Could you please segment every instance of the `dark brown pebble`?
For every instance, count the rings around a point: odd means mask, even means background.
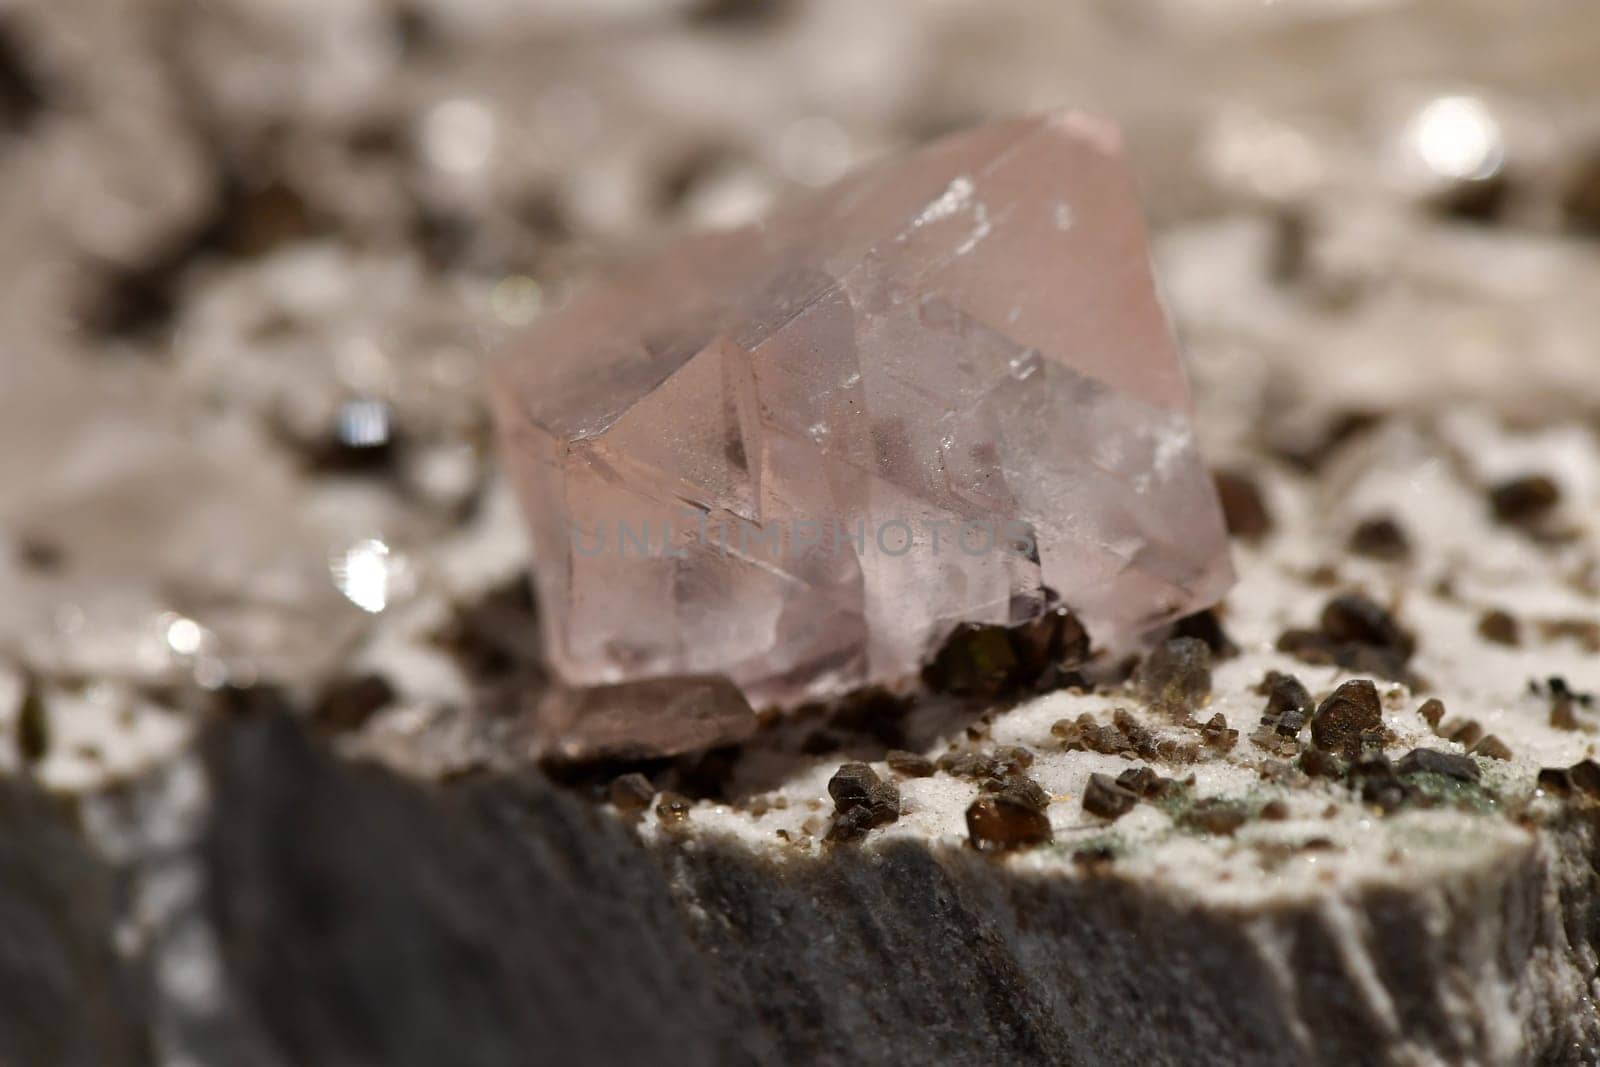
[[[1317,630],[1293,629],[1285,630],[1276,643],[1279,650],[1313,665],[1337,665],[1354,672],[1371,674],[1412,685],[1418,684],[1406,665],[1415,649],[1414,639],[1396,621],[1390,613],[1362,594],[1346,594],[1332,599],[1325,607]]]
[[[1263,805],[1259,813],[1261,818],[1268,821],[1283,821],[1288,819],[1291,813],[1287,804],[1281,800],[1272,800]]]
[[[1350,764],[1349,775],[1351,782],[1359,787],[1363,802],[1377,807],[1387,814],[1397,810],[1413,797],[1414,793],[1401,779],[1394,764],[1383,753],[1365,753]]]
[[[1186,827],[1208,833],[1223,835],[1231,835],[1249,819],[1247,808],[1237,802],[1216,798],[1207,798],[1199,801],[1183,815],[1180,821]]]
[[[924,674],[925,682],[935,691],[964,696],[995,697],[1005,692],[1018,682],[1021,667],[1011,636],[1004,627],[974,623],[963,623],[954,629],[934,657]]]
[[[1418,713],[1431,727],[1438,728],[1446,712],[1446,708],[1442,701],[1436,698],[1430,698],[1422,703],[1418,709]]]
[[[875,771],[866,763],[852,762],[843,764],[829,780],[828,790],[837,808],[842,810],[871,803],[876,789],[883,783]]]
[[[1503,610],[1491,610],[1484,613],[1478,622],[1477,631],[1485,640],[1505,646],[1515,647],[1521,644],[1520,627],[1515,618]]]
[[[1315,708],[1315,702],[1303,684],[1293,675],[1273,671],[1268,673],[1258,689],[1266,694],[1268,698],[1261,721],[1262,725],[1271,727],[1276,733],[1285,737],[1296,737]]]
[[[473,679],[516,679],[519,683],[541,676],[543,656],[538,635],[537,610],[533,600],[529,578],[524,573],[492,589],[474,601],[457,607],[455,615],[435,640],[459,661]]]
[[[865,838],[874,825],[874,817],[869,808],[863,806],[837,812],[830,824],[824,840],[832,844],[844,844],[858,842]]]
[[[1400,774],[1407,775],[1422,773],[1434,773],[1462,781],[1475,782],[1481,777],[1477,764],[1467,756],[1423,748],[1416,748],[1401,758],[1396,767]]]
[[[993,761],[987,756],[979,752],[966,751],[946,754],[937,759],[937,768],[955,777],[972,778],[979,779],[993,775]]]
[[[1312,739],[1318,748],[1351,757],[1360,753],[1363,732],[1382,728],[1381,706],[1375,686],[1371,681],[1362,679],[1347,682],[1338,687],[1332,695],[1319,706],[1312,718]]]
[[[1548,793],[1563,796],[1571,795],[1574,788],[1570,772],[1565,768],[1554,768],[1546,767],[1539,770],[1537,776],[1537,784],[1540,789]]]
[[[321,694],[312,717],[319,729],[332,733],[342,733],[359,729],[376,713],[393,702],[397,696],[391,684],[379,674],[370,674],[331,683]]]
[[[1116,784],[1140,797],[1155,796],[1161,789],[1165,779],[1149,766],[1139,766],[1122,771],[1115,779]]]
[[[1568,168],[1561,199],[1561,204],[1564,224],[1574,233],[1588,237],[1600,237],[1600,146],[1591,146],[1587,155],[1581,157]]]
[[[31,678],[27,679],[17,718],[17,743],[20,756],[24,763],[33,764],[43,759],[51,749],[52,729],[44,699],[37,682]]]
[[[1219,470],[1213,475],[1228,532],[1233,536],[1249,543],[1261,542],[1272,531],[1274,522],[1255,479],[1241,470]]]
[[[42,573],[56,573],[63,569],[66,561],[66,553],[58,543],[40,538],[25,537],[17,547],[17,556],[21,563],[29,569]]]
[[[858,762],[844,763],[828,782],[828,790],[835,803],[836,813],[841,816],[859,809],[867,811],[868,826],[881,826],[895,821],[899,818],[900,803],[899,790],[891,783],[884,782],[868,764]]]
[[[1572,690],[1563,677],[1559,676],[1552,676],[1545,682],[1545,687],[1552,697],[1558,699],[1568,699],[1585,707],[1591,706],[1594,701],[1593,693],[1583,693]],[[1536,689],[1538,683],[1533,683]]]
[[[1592,760],[1587,759],[1574,764],[1569,770],[1570,778],[1574,786],[1579,790],[1592,796],[1600,796],[1600,765]]]
[[[1472,754],[1503,761],[1509,761],[1514,757],[1510,747],[1495,735],[1487,735],[1471,747]]]
[[[1019,773],[1031,767],[1034,761],[1033,753],[1029,749],[1019,746],[1002,746],[993,750],[990,756],[993,763],[993,773],[1002,776]]]
[[[1084,795],[1082,805],[1084,810],[1099,817],[1115,820],[1131,811],[1140,799],[1136,793],[1104,774],[1091,774]]]
[[[1585,619],[1553,619],[1540,621],[1537,625],[1540,639],[1549,642],[1569,640],[1576,642],[1587,652],[1600,652],[1600,623]]]
[[[1017,664],[1016,678],[1023,685],[1057,688],[1064,684],[1071,669],[1083,665],[1090,657],[1091,650],[1088,632],[1076,615],[1066,607],[1058,604],[1047,608],[1035,618],[1011,628],[1009,634]]]
[[[964,752],[948,754],[937,760],[937,768],[954,776],[981,780],[987,778],[1001,778],[1024,771],[1034,763],[1032,751],[1019,746],[1002,746],[987,752]]]
[[[1002,795],[986,794],[974,801],[965,812],[971,846],[980,852],[991,853],[1005,852],[1044,844],[1053,840],[1050,824],[1045,814]]]
[[[1478,743],[1484,735],[1484,729],[1478,721],[1469,719],[1458,722],[1447,722],[1438,731],[1439,736],[1456,742],[1465,747],[1469,748]]]
[[[1207,609],[1182,618],[1173,625],[1170,636],[1194,638],[1204,642],[1215,659],[1227,659],[1238,655],[1240,649],[1225,632],[1215,609]]]
[[[1204,641],[1191,637],[1178,637],[1166,640],[1151,651],[1140,666],[1138,679],[1141,691],[1153,707],[1169,712],[1188,711],[1199,705],[1211,692],[1211,651]]]
[[[644,811],[648,806],[655,793],[653,785],[643,774],[635,772],[622,775],[612,780],[608,787],[607,794],[608,802],[620,811],[628,813],[636,813]]]
[[[1034,779],[1018,774],[1003,778],[990,779],[983,784],[984,790],[1016,804],[1042,812],[1046,810],[1050,802],[1050,796]]]
[[[1230,751],[1236,744],[1239,734],[1237,730],[1230,728],[1226,719],[1221,713],[1216,713],[1200,728],[1205,744],[1209,747],[1218,751]]]
[[[1389,562],[1401,561],[1409,557],[1411,550],[1409,539],[1404,530],[1392,517],[1381,516],[1364,520],[1355,527],[1348,542],[1349,550],[1358,555]]]
[[[1578,717],[1574,702],[1567,698],[1558,698],[1552,701],[1548,723],[1552,728],[1568,731],[1576,731],[1583,728],[1583,724]]]
[[[1358,593],[1336,596],[1326,604],[1321,617],[1321,627],[1324,634],[1337,643],[1367,645],[1391,651],[1408,658],[1415,649],[1414,639],[1400,626],[1391,613],[1366,596]]]
[[[1071,857],[1073,864],[1092,869],[1105,867],[1113,863],[1116,857],[1115,851],[1108,846],[1095,846],[1075,850]]]
[[[902,750],[891,750],[885,757],[886,764],[891,770],[908,777],[928,777],[935,773],[937,766],[932,760],[920,755]]]
[[[1263,759],[1257,766],[1258,775],[1265,781],[1281,782],[1288,779],[1295,773],[1292,765],[1286,761],[1274,759]]]
[[[1546,475],[1532,474],[1506,481],[1493,487],[1489,495],[1491,509],[1495,518],[1504,523],[1523,525],[1534,523],[1548,515],[1561,501],[1560,487]]]

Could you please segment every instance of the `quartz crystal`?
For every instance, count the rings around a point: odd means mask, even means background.
[[[566,682],[589,686],[676,675],[727,676],[753,704],[789,706],[912,676],[958,622],[1016,623],[1040,611],[1052,592],[1078,615],[1102,649],[1217,601],[1232,579],[1219,503],[1195,443],[1187,384],[1153,284],[1141,216],[1115,128],[1092,115],[1058,113],[980,126],[856,174],[743,230],[690,237],[570,297],[519,336],[496,365],[494,399],[504,456],[530,525],[547,656]]]

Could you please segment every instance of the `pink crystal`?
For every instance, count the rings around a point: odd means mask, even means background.
[[[546,651],[561,677],[576,685],[611,684],[672,675],[725,675],[756,705],[791,705],[912,676],[957,621],[1014,622],[1037,610],[1045,586],[1074,609],[1103,648],[1217,601],[1232,581],[1220,508],[1195,444],[1187,384],[1151,280],[1143,225],[1115,129],[1096,117],[1062,113],[977,127],[853,176],[752,228],[684,239],[606,282],[580,291],[521,336],[497,365],[494,398],[503,451],[530,526]],[[1030,530],[1037,558],[1002,547],[981,553],[985,529],[1004,540]]]

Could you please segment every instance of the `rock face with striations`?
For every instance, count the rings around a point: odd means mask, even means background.
[[[1600,851],[1592,812],[1550,826],[1547,837],[1491,835],[1452,858],[1429,858],[1428,890],[1381,878],[1365,888],[1236,895],[1223,885],[1198,894],[1143,873],[1039,859],[996,862],[974,851],[897,838],[802,856],[712,833],[689,849],[673,834],[644,833],[534,773],[449,787],[430,786],[330,756],[287,719],[269,715],[221,724],[197,753],[133,788],[89,800],[79,818],[8,789],[0,802],[9,865],[0,903],[9,930],[38,931],[0,966],[0,982],[27,993],[27,1009],[0,1012],[0,1054],[7,1062],[97,1065],[150,1063],[476,1065],[642,1060],[667,1064],[835,1062],[1252,1064],[1555,1061],[1600,1040],[1600,1023],[1585,988],[1599,934],[1589,910],[1560,904],[1600,893],[1593,861]]]

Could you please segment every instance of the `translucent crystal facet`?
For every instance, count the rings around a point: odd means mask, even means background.
[[[726,675],[756,705],[789,705],[912,676],[957,621],[1014,622],[1038,609],[1046,586],[1077,612],[1102,647],[1215,602],[1232,581],[1224,530],[1211,481],[1196,449],[1184,372],[1155,293],[1138,206],[1114,128],[1088,115],[1061,113],[979,127],[854,175],[748,229],[686,239],[573,296],[520,336],[497,365],[494,398],[504,455],[530,524],[546,651],[565,680],[586,686],[674,675]]]

